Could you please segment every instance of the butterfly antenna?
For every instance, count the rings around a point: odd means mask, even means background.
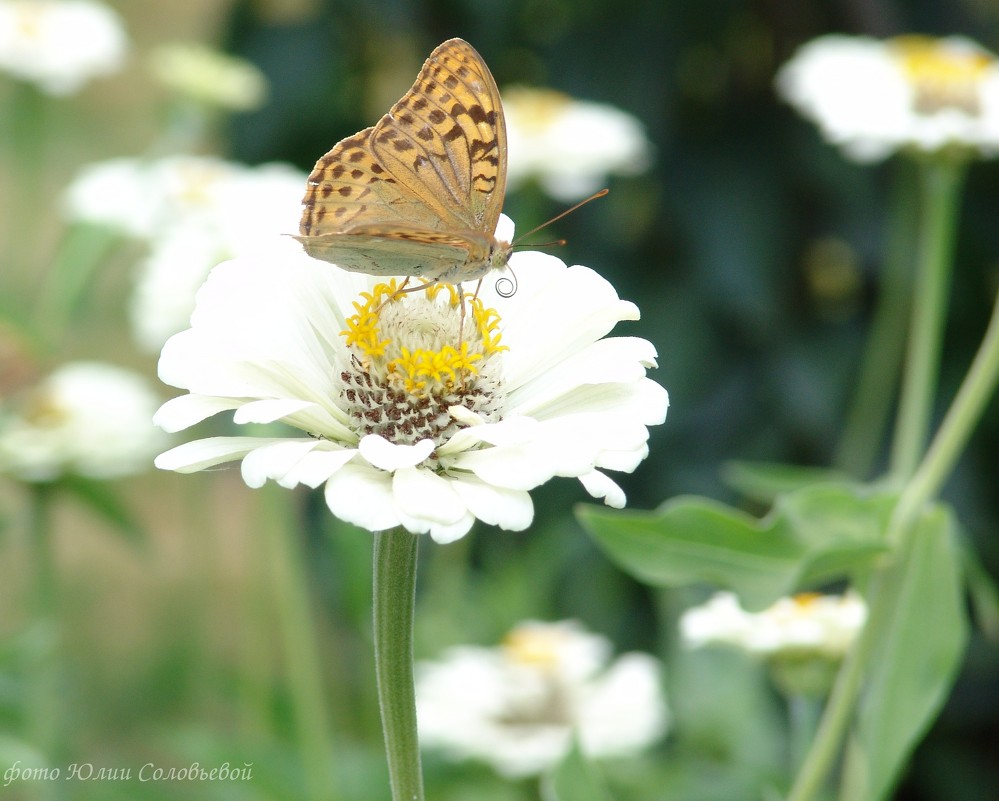
[[[609,189],[604,188],[562,212],[554,217],[515,239],[512,245],[533,234],[545,227],[559,220],[593,200],[603,197],[609,193]]]
[[[566,239],[558,239],[550,242],[527,245],[511,245],[511,248],[517,247],[522,248],[530,247],[532,250],[536,250],[549,247],[564,246],[568,243]]]

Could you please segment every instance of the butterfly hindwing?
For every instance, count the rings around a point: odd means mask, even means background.
[[[434,280],[464,266],[471,254],[489,246],[473,232],[467,232],[467,237],[401,225],[374,225],[359,227],[352,233],[335,233],[306,237],[297,237],[311,257],[334,263],[345,270],[383,276],[410,275]]]

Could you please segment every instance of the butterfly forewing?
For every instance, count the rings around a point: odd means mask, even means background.
[[[506,157],[506,129],[498,89],[488,69],[476,51],[462,40],[452,39],[442,44],[431,54],[412,88],[375,127],[371,140],[373,152],[399,181],[416,194],[426,196],[447,226],[483,230],[491,234],[497,222],[505,193]]]
[[[380,275],[409,275],[459,281],[480,277],[492,266],[493,235],[503,203],[506,177],[506,130],[499,93],[490,72],[474,48],[458,38],[441,44],[429,57],[410,91],[374,126],[342,141],[318,161],[308,181],[298,239],[312,256],[351,270]]]

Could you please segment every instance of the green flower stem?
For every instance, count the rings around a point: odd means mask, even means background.
[[[324,801],[335,798],[333,777],[331,740],[326,712],[327,704],[321,679],[319,649],[315,636],[315,626],[310,607],[308,588],[310,584],[299,542],[283,523],[288,519],[286,504],[279,505],[273,489],[269,487],[266,491],[267,531],[273,568],[274,595],[283,636],[283,645],[287,660],[291,698],[298,739],[302,750],[305,779],[309,800]]]
[[[40,293],[34,318],[40,325],[50,345],[57,345],[64,334],[76,308],[87,292],[96,271],[122,241],[121,235],[107,227],[89,224],[78,224],[71,227],[63,238]]]
[[[61,648],[61,625],[51,521],[54,487],[46,483],[30,484],[29,546],[33,562],[32,588],[33,628],[35,632],[33,655],[37,661],[29,679],[28,715],[30,731],[35,745],[45,757],[49,766],[59,767],[66,762],[66,734],[62,711],[66,708],[62,691]],[[46,801],[56,801],[64,796],[60,782],[39,782],[37,798]]]
[[[916,175],[909,160],[896,160],[890,207],[889,232],[886,257],[883,265],[879,297],[860,365],[855,392],[845,421],[844,430],[834,458],[834,465],[859,478],[864,478],[869,474],[883,443],[884,432],[895,394],[905,343],[905,321],[909,311],[911,290],[912,236],[916,229],[915,210],[911,201]]]
[[[904,490],[895,511],[889,535],[893,539],[900,537],[924,505],[935,497],[951,472],[999,381],[999,296],[997,298],[988,327],[970,368],[923,460]]]
[[[965,164],[938,158],[921,163],[921,220],[913,304],[906,363],[891,459],[892,477],[902,485],[911,477],[923,453],[927,436],[937,380],[943,327],[949,292],[954,236]]]
[[[36,235],[39,221],[51,217],[45,206],[44,166],[47,126],[46,122],[47,98],[30,83],[14,81],[8,107],[0,111],[0,117],[5,122],[10,182],[7,188],[10,207],[3,216],[7,230],[3,232],[11,250],[4,255],[8,260],[4,268],[6,291],[11,291],[10,281],[12,276],[18,283],[17,289],[27,288],[38,273],[37,255],[40,251]]]
[[[792,770],[797,770],[802,766],[811,744],[814,740],[821,716],[821,699],[809,695],[797,694],[787,698],[789,733],[789,750]]]
[[[920,509],[934,498],[948,476],[999,382],[999,296],[997,298],[990,322],[970,369],[925,456],[903,491],[889,526],[887,538],[897,544],[907,533]],[[840,750],[874,642],[869,634],[875,627],[867,626],[842,666],[815,739],[792,788],[788,801],[811,801],[819,791]],[[869,620],[880,614],[878,588],[881,572],[876,572],[872,578],[869,594]]]
[[[373,610],[375,663],[379,702],[384,733],[393,801],[420,801],[424,798],[416,715],[413,663],[413,638],[418,536],[398,528],[375,533],[374,548]]]
[[[876,643],[871,635],[872,627],[866,626],[844,659],[827,703],[812,744],[801,765],[786,801],[811,801],[818,796],[832,767],[841,751],[841,746],[852,717],[870,655]],[[872,578],[868,592],[869,616],[873,616],[873,607],[878,603],[880,575],[876,573]]]

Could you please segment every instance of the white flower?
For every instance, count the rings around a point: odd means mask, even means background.
[[[152,73],[162,85],[184,97],[206,104],[234,110],[246,110],[258,108],[263,102],[267,92],[267,82],[262,72],[249,61],[223,53],[196,42],[177,42],[158,46],[150,53],[149,62]]]
[[[749,613],[743,610],[734,594],[720,591],[703,605],[686,611],[680,619],[680,629],[684,639],[692,648],[714,643],[730,644],[751,653],[769,657],[811,654],[837,659],[843,656],[866,621],[866,606],[861,598],[852,592],[842,596],[807,593],[780,599],[774,605],[759,613]]]
[[[126,235],[147,240],[151,248],[140,269],[129,310],[136,339],[145,350],[157,351],[169,336],[188,326],[196,292],[212,267],[220,261],[255,249],[278,233],[297,233],[306,174],[287,165],[275,164],[248,167],[210,157],[181,156],[146,162],[135,159],[118,159],[89,166],[71,184],[64,198],[64,214],[70,219],[109,226]]]
[[[118,15],[105,4],[91,0],[0,0],[0,69],[20,79],[34,83],[49,94],[62,95],[74,92],[93,77],[114,73],[123,66],[128,44],[123,25]]]
[[[462,320],[453,290],[397,294],[371,277],[345,271],[306,256],[291,238],[283,238],[217,267],[199,293],[190,329],[172,337],[163,348],[159,370],[162,381],[190,392],[169,402],[157,413],[156,422],[171,432],[186,428],[218,412],[233,410],[236,424],[285,422],[305,435],[222,437],[188,443],[158,457],[160,468],[191,472],[241,458],[244,481],[255,487],[272,478],[285,487],[325,485],[327,506],[340,518],[373,531],[401,526],[445,542],[464,536],[476,518],[512,531],[527,528],[534,515],[528,491],[555,476],[578,477],[590,494],[618,507],[624,505],[624,493],[601,469],[633,471],[647,454],[648,426],[665,420],[667,392],[644,375],[657,355],[649,342],[633,337],[603,338],[618,321],[638,318],[637,307],[619,299],[610,284],[586,267],[566,267],[560,260],[541,253],[518,253],[510,260],[521,284],[512,300],[499,296],[489,280]]]
[[[903,148],[930,153],[953,147],[991,157],[999,151],[999,67],[995,56],[968,39],[956,37],[938,39],[909,35],[883,41],[860,37],[829,35],[805,44],[777,74],[777,88],[781,95],[818,126],[828,141],[842,148],[848,157],[863,162],[880,160]]]
[[[661,689],[661,664],[648,654],[628,653],[610,663],[611,645],[605,638],[585,632],[576,622],[543,623],[531,621],[514,628],[499,647],[454,647],[439,661],[418,663],[416,691],[420,741],[425,748],[439,749],[456,759],[473,759],[489,763],[500,773],[511,778],[535,775],[556,765],[569,753],[575,738],[588,757],[617,757],[637,754],[665,734],[669,714]]]
[[[536,177],[546,192],[555,198],[567,202],[583,198],[599,189],[609,174],[635,175],[643,172],[651,164],[651,146],[638,119],[612,106],[573,99],[556,91],[512,87],[502,93],[508,133],[508,184],[513,187],[530,177]]]
[[[168,229],[185,224],[206,225],[217,230],[232,244],[285,232],[297,233],[300,208],[306,177],[301,171],[283,164],[268,164],[250,167],[213,157],[199,156],[174,156],[156,160],[121,158],[88,165],[71,182],[63,198],[63,214],[67,219],[109,226],[128,236],[155,241]]]
[[[115,366],[92,362],[76,362],[63,365],[21,398],[0,408],[0,470],[27,481],[49,481],[71,473],[93,478],[111,478],[138,472],[147,468],[153,455],[165,445],[164,435],[152,425],[151,418],[160,400],[141,376]]]

